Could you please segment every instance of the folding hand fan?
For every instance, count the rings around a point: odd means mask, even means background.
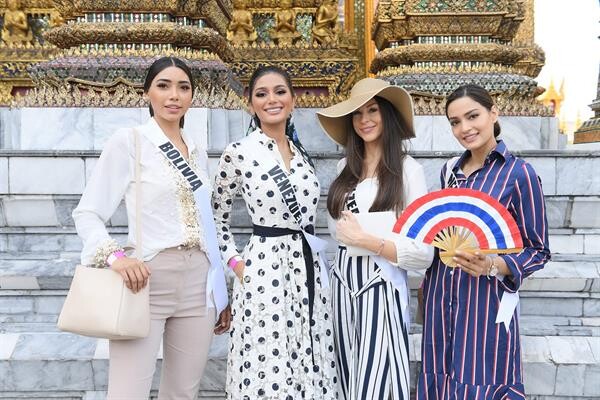
[[[471,252],[479,251],[486,254],[517,253],[522,250],[523,244],[519,229],[513,217],[503,205],[495,199],[485,193],[475,190],[463,188],[449,188],[427,194],[419,198],[410,204],[399,217],[393,229],[394,232],[425,243],[430,244],[440,249],[440,259],[448,266],[455,268],[456,264],[452,259],[456,250]]]

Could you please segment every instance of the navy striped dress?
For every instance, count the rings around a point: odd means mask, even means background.
[[[518,306],[507,331],[504,325],[494,323],[503,293],[518,291],[524,279],[535,271],[541,269],[550,258],[544,198],[540,181],[531,165],[511,154],[503,142],[499,141],[496,147],[487,157],[482,168],[474,172],[467,178],[459,168],[470,152],[464,152],[447,176],[445,165],[441,173],[442,187],[446,187],[446,176],[450,186],[475,189],[486,193],[499,200],[515,218],[523,238],[524,249],[521,253],[502,255],[513,275],[502,280],[484,276],[475,278],[460,270],[447,267],[440,260],[437,253],[431,267],[427,270],[423,286],[425,306],[422,346],[422,366],[417,389],[417,399],[467,399],[471,400],[498,399],[526,399],[522,376],[521,353],[519,334]]]

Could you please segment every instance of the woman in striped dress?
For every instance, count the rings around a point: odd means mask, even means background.
[[[406,154],[404,140],[414,137],[412,100],[405,90],[378,79],[367,78],[360,81],[353,87],[350,99],[319,112],[318,117],[323,128],[334,141],[346,148],[346,156],[338,165],[338,175],[330,187],[327,205],[330,216],[330,230],[340,243],[332,276],[332,300],[341,400],[376,399],[409,399],[408,314],[408,293],[406,269],[425,269],[434,257],[430,247],[407,238],[395,237],[390,241],[390,235],[373,236],[362,229],[353,213],[362,212],[393,211],[397,216],[406,205],[427,192],[423,169],[415,160]],[[349,255],[347,246],[362,248],[361,255]]]
[[[448,162],[443,168],[441,174],[442,187],[457,187],[475,189],[487,193],[502,203],[515,218],[524,242],[524,249],[518,254],[490,255],[462,253],[456,256],[457,268],[449,268],[436,256],[432,265],[427,271],[423,286],[425,306],[422,347],[422,366],[417,391],[417,399],[526,399],[522,379],[517,301],[519,289],[524,279],[535,271],[541,269],[550,257],[544,199],[540,180],[531,166],[523,160],[512,155],[502,141],[496,139],[500,132],[497,109],[487,91],[478,85],[466,85],[455,90],[447,99],[446,111],[454,136],[466,150],[461,156]]]

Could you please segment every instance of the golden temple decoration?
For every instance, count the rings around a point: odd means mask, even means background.
[[[53,10],[50,15],[50,19],[49,23],[50,27],[55,27],[63,25],[65,22],[64,18],[62,17],[58,11],[54,10]]]
[[[231,49],[225,38],[210,28],[199,29],[192,26],[184,26],[171,22],[128,23],[120,22],[98,22],[91,24],[66,24],[48,31],[45,36],[47,40],[59,47],[66,48],[89,44],[163,43],[175,47],[187,47],[197,49],[206,49],[215,52],[222,60],[227,61],[231,60],[233,56]]]
[[[8,44],[19,43],[19,44],[30,43],[33,37],[32,33],[29,28],[26,15],[24,11],[20,7],[18,0],[7,0],[7,5],[8,9],[4,12],[3,21],[3,26],[1,34],[1,37],[4,42]]]
[[[554,83],[552,79],[547,89],[537,99],[544,105],[551,108],[555,116],[559,116],[561,114],[561,110],[562,104],[564,100],[564,79],[561,83],[560,88],[557,92]]]
[[[10,104],[13,100],[12,96],[12,92],[13,86],[10,84],[2,82],[0,82],[0,104]]]
[[[594,113],[594,116],[581,124],[574,133],[574,138],[573,143],[576,144],[585,143],[600,142],[600,69],[599,71],[597,89],[597,96],[593,103],[589,106]]]
[[[373,19],[374,15],[374,2],[366,1],[364,3],[364,16],[365,20],[364,37],[364,62],[365,66],[369,66],[372,62],[375,57],[376,51],[372,37],[372,24],[370,23]],[[365,68],[365,72],[369,69]]]
[[[27,70],[31,64],[46,60],[57,51],[56,47],[43,41],[42,33],[49,27],[49,21],[54,10],[51,0],[10,0],[4,1],[0,0],[0,14],[3,18],[2,28],[0,30],[0,105],[10,105],[13,99],[14,93],[24,92],[33,86]]]
[[[232,11],[230,0],[202,0],[194,2],[174,0],[128,0],[116,2],[112,0],[57,0],[57,10],[68,22],[63,24],[61,18],[50,13],[50,24],[54,27],[45,33],[44,39],[62,49],[47,61],[30,66],[27,70],[37,87],[17,100],[16,104],[31,106],[98,107],[137,107],[143,105],[141,98],[143,81],[146,69],[156,58],[171,55],[184,59],[190,67],[198,86],[193,105],[198,107],[221,108],[239,108],[242,87],[224,61],[233,61],[233,52],[225,37]]]
[[[317,10],[312,29],[313,43],[324,45],[325,44],[336,43],[339,29],[338,24],[338,5],[336,0],[324,0]]]
[[[514,38],[514,43],[525,43],[529,44],[534,43],[534,0],[523,0],[524,14],[524,20],[522,21]]]
[[[12,102],[12,106],[17,107],[93,107],[97,108],[116,107],[146,107],[146,103],[141,96],[141,89],[137,89],[131,86],[129,82],[117,81],[113,87],[102,87],[82,89],[78,86],[67,85],[58,87],[43,85],[33,88],[24,96],[17,95]],[[214,91],[204,82],[198,82],[198,87],[194,94],[192,107],[239,109],[243,107],[238,94],[232,91]]]
[[[296,104],[300,107],[324,107],[332,104],[344,96],[356,79],[358,70],[358,50],[356,34],[343,31],[338,26],[338,16],[337,0],[286,0],[282,1],[262,0],[240,0],[235,3],[234,16],[240,9],[252,15],[243,15],[244,21],[251,20],[253,29],[257,35],[256,40],[236,40],[230,33],[230,40],[233,45],[234,58],[232,69],[243,85],[247,86],[251,74],[259,65],[276,65],[290,72],[297,94]]]
[[[233,45],[238,45],[251,44],[257,39],[257,34],[252,23],[252,13],[246,9],[247,7],[246,0],[234,0],[234,8],[232,19],[228,27],[227,38]]]
[[[292,0],[280,0],[280,9],[275,14],[275,23],[274,27],[271,31],[271,38],[280,46],[289,46],[296,42],[300,38],[301,34],[296,29],[296,13],[292,7]]]
[[[499,102],[505,101],[506,112],[516,115],[530,115],[535,112],[545,115],[552,115],[551,110],[537,103],[535,99],[540,90],[534,80],[544,64],[544,53],[533,41],[533,0],[499,0],[495,1],[453,0],[438,0],[434,2],[421,0],[379,0],[374,18],[372,37],[379,51],[370,66],[370,71],[410,91],[433,96],[444,96],[460,85],[471,82],[480,84],[497,96]]]
[[[333,104],[348,92],[356,77],[356,58],[351,55],[357,50],[355,40],[339,40],[335,46],[331,45],[324,46],[306,43],[297,43],[291,46],[279,46],[273,43],[264,43],[235,48],[236,60],[233,64],[232,68],[244,86],[247,86],[250,76],[256,67],[260,65],[269,65],[274,64],[286,70],[292,77],[293,83],[297,93],[296,106],[301,107],[325,107]]]

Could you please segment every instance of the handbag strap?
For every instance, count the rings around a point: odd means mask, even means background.
[[[140,220],[141,216],[141,158],[140,141],[138,131],[134,128],[133,130],[135,146],[135,190],[136,194],[135,207],[136,242],[135,251],[135,255],[138,260],[143,260],[142,243],[142,232]]]

